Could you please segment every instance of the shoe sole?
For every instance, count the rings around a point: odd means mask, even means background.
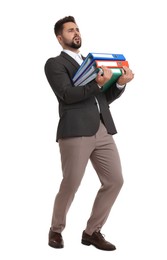
[[[89,246],[91,245],[91,243],[82,239],[81,242],[83,244]]]
[[[116,250],[116,248],[110,249],[104,249],[100,248],[93,244],[88,241],[82,240],[81,239],[81,243],[84,245],[88,246],[92,245],[98,249],[100,250],[107,251],[112,251]]]
[[[53,248],[60,249],[65,247],[62,245],[58,246],[54,245],[56,244],[48,243],[49,246]]]

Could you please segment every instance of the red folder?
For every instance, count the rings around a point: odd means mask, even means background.
[[[124,66],[129,67],[129,64],[127,60],[121,60],[123,61],[117,60],[112,61],[114,60],[97,60],[95,61],[96,63],[96,67],[98,68],[102,66],[105,66],[109,68],[122,68]]]

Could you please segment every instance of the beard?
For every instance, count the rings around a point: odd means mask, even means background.
[[[79,49],[81,46],[81,40],[79,43],[71,42],[72,43],[68,46],[74,49]]]
[[[69,41],[64,39],[64,44],[69,47],[75,49],[79,49],[81,46],[82,42],[80,37],[76,37],[74,38],[73,39],[73,40],[69,42]]]

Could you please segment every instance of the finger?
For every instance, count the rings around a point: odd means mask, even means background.
[[[105,75],[112,75],[112,70],[110,68],[103,66],[102,67],[104,74]]]
[[[107,68],[106,66],[102,65],[101,67],[103,70]]]
[[[125,72],[123,68],[121,70],[123,76],[125,73]]]
[[[121,67],[123,68],[124,72],[124,74],[127,74],[129,70],[130,69],[126,66]]]
[[[104,74],[103,70],[101,70],[98,72],[98,76],[103,76],[103,72]]]
[[[126,74],[128,76],[133,75],[133,74],[132,70],[128,67],[123,67],[125,73],[123,74]]]

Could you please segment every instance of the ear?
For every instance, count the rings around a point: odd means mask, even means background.
[[[61,35],[58,35],[57,38],[58,41],[61,45],[62,39]]]

